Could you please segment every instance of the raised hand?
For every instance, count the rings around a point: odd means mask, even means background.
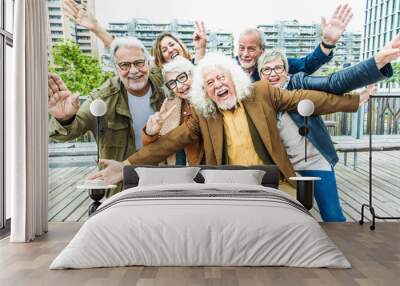
[[[378,69],[380,69],[386,65],[387,64],[395,60],[400,59],[400,33],[396,35],[394,39],[381,50],[374,56]]]
[[[79,108],[79,95],[72,95],[71,91],[69,91],[62,80],[58,75],[54,74],[48,74],[48,112],[54,117],[60,121],[66,121],[72,118],[77,112]]]
[[[66,16],[72,21],[73,21],[86,28],[92,31],[98,28],[98,22],[96,18],[89,12],[87,10],[85,6],[77,4],[74,0],[64,0],[63,8]]]
[[[159,134],[160,131],[166,119],[173,113],[177,106],[176,104],[173,106],[168,110],[167,109],[167,105],[168,99],[165,99],[160,109],[160,111],[150,116],[147,122],[145,132],[146,130],[146,134],[151,136]]]
[[[359,93],[360,99],[359,106],[363,105],[363,104],[369,100],[370,95],[375,94],[377,91],[377,86],[372,84],[373,85],[369,85],[363,90]]]
[[[99,162],[102,165],[106,167],[103,170],[99,171],[93,175],[89,176],[88,179],[91,180],[97,179],[98,180],[103,180],[105,183],[110,184],[115,184],[121,182],[123,179],[123,167],[126,165],[122,162],[120,162],[113,160],[100,159]]]
[[[353,16],[352,9],[348,4],[343,5],[339,5],[335,10],[331,18],[327,20],[323,16],[321,19],[321,28],[323,40],[326,44],[335,44],[339,40]]]
[[[395,36],[395,38],[385,47],[392,48],[396,48],[400,49],[400,33]]]
[[[205,49],[207,44],[207,38],[205,26],[203,21],[195,21],[195,30],[193,36],[193,40],[195,49],[197,50],[201,49]]]

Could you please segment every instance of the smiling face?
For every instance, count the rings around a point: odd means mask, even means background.
[[[249,69],[255,67],[258,59],[262,53],[261,45],[259,35],[256,31],[251,33],[240,35],[239,42],[239,47],[238,56],[240,64],[244,69]]]
[[[219,109],[225,110],[229,110],[235,107],[237,102],[236,91],[235,86],[230,73],[225,70],[221,68],[215,67],[209,67],[204,69],[203,74],[204,87],[206,91],[208,97],[216,104]]]
[[[173,71],[165,73],[164,79],[167,86],[169,82],[175,82],[176,86],[174,88],[170,89],[171,91],[174,95],[183,99],[187,99],[189,95],[192,82],[192,76],[191,72],[178,72]]]
[[[184,56],[184,52],[182,48],[179,43],[172,38],[168,36],[166,36],[161,40],[160,44],[160,48],[162,56],[163,57],[165,62],[168,62],[173,59],[177,56],[180,55],[180,56]]]
[[[121,80],[128,92],[132,93],[136,95],[140,95],[148,89],[149,85],[148,78],[149,80],[149,63],[146,59],[144,53],[140,48],[134,47],[119,47],[115,53],[115,60],[117,71]],[[139,63],[144,61],[142,60],[146,60],[143,66],[136,64],[130,64],[129,70],[124,70],[120,67],[127,63]]]
[[[275,59],[266,63],[265,63],[261,69],[260,75],[261,79],[266,80],[268,80],[273,86],[278,87],[282,87],[287,80],[288,78],[288,72],[285,70],[283,61],[280,59]]]

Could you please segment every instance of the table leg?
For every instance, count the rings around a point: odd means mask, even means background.
[[[303,204],[304,207],[308,210],[312,209],[313,205],[314,193],[314,181],[312,180],[309,181],[307,180],[303,181],[297,181],[296,199]]]
[[[106,189],[89,189],[88,192],[89,196],[94,202],[89,206],[88,211],[89,216],[94,212],[97,210],[97,209],[101,204],[100,200],[104,197]]]

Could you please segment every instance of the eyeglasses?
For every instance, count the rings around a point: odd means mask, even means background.
[[[119,68],[123,71],[128,71],[130,70],[132,65],[136,68],[139,69],[143,68],[145,66],[146,62],[145,58],[131,62],[122,62],[117,64]]]
[[[276,74],[280,74],[284,72],[285,70],[285,69],[284,65],[277,65],[272,68],[268,67],[266,67],[261,69],[261,73],[266,76],[271,75],[271,74],[273,70]]]
[[[176,77],[176,79],[169,80],[169,81],[165,83],[165,85],[168,89],[172,91],[173,90],[177,87],[177,83],[185,83],[188,79],[188,73],[186,72],[184,72],[180,74]]]

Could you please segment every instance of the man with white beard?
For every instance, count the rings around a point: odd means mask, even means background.
[[[338,5],[331,18],[328,19],[322,18],[320,27],[321,31],[321,41],[312,52],[305,57],[299,58],[288,58],[289,66],[288,74],[294,74],[300,72],[304,72],[308,74],[312,74],[320,67],[332,59],[333,55],[332,51],[336,46],[336,44],[341,37],[352,17],[352,8],[347,4],[343,5]],[[257,63],[258,59],[266,49],[266,39],[263,31],[255,28],[250,28],[241,32],[239,36],[237,61],[245,72],[249,74],[253,82],[260,80],[260,75],[258,74]]]
[[[90,104],[96,99],[102,99],[107,107],[107,113],[101,118],[100,129],[100,136],[96,140],[99,146],[100,158],[122,161],[142,147],[141,130],[146,123],[150,115],[159,110],[165,98],[162,88],[163,84],[161,73],[155,69],[151,69],[151,57],[139,39],[132,37],[130,38],[121,38],[114,40],[111,46],[111,52],[116,71],[118,75],[108,80],[100,87],[91,93],[80,108],[79,103],[79,95],[73,95],[66,87],[60,77],[54,74],[49,74],[48,91],[48,108],[51,118],[49,125],[50,132],[50,138],[64,142],[78,137],[91,130],[96,137],[96,118],[90,113]],[[120,190],[116,189],[113,193]]]

